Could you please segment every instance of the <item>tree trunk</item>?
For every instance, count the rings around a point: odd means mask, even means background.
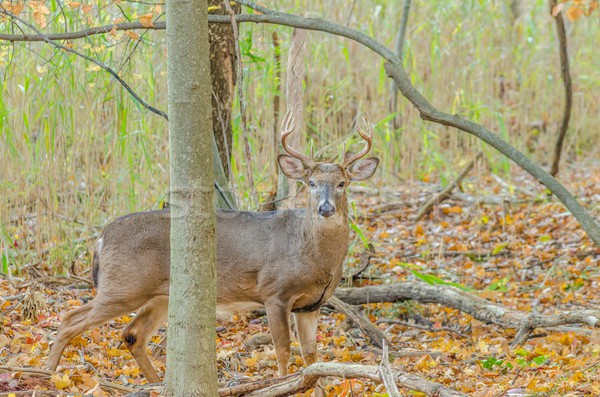
[[[235,83],[236,58],[231,24],[211,24],[209,32],[211,77],[212,81],[212,118],[213,132],[225,176],[229,180],[230,172],[230,162],[232,139],[232,131],[231,114]],[[229,15],[224,8],[221,0],[208,0],[209,14]],[[240,13],[241,5],[233,2],[232,7],[236,14]]]
[[[207,7],[207,1],[181,0],[168,0],[167,5],[168,90],[171,185],[171,282],[169,307],[167,349],[167,372],[165,382],[165,395],[178,397],[217,396],[216,350],[215,339],[216,274],[215,255],[215,216],[213,206],[213,155],[209,49]]]

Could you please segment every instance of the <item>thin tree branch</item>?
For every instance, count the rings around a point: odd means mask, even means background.
[[[243,80],[243,70],[242,57],[240,48],[238,27],[236,22],[237,16],[229,3],[229,0],[223,0],[223,4],[230,17],[230,21],[234,38],[234,42],[237,64],[236,73],[237,71],[237,82],[238,96],[240,112],[240,116],[244,147],[244,157],[248,182],[251,192],[251,196],[252,200],[255,205],[259,204],[258,196],[257,194],[252,171],[252,167],[251,150],[249,140],[246,118],[246,105],[244,97]]]
[[[138,21],[108,25],[86,29],[79,31],[59,33],[44,34],[36,30],[36,34],[0,34],[0,41],[19,42],[40,42],[50,40],[58,41],[61,40],[70,40],[84,38],[95,35],[109,33],[113,30],[118,31],[137,30],[141,29],[148,30],[162,30],[166,29],[166,22],[153,22],[153,26],[144,26]]]
[[[565,94],[565,101],[562,121],[555,145],[553,159],[550,174],[555,177],[558,173],[563,143],[566,135],[570,119],[572,105],[573,93],[568,54],[566,33],[564,23],[563,14],[560,10],[554,17],[556,22],[556,26],[559,46],[561,71]],[[556,0],[550,0],[550,13],[553,14],[554,8],[557,4]]]
[[[145,102],[115,71],[100,61],[90,57],[73,49],[63,45],[49,38],[34,26],[15,15],[7,11],[2,7],[0,7],[0,14],[5,15],[10,18],[21,23],[37,33],[41,38],[45,42],[65,51],[69,52],[87,60],[95,64],[109,73],[144,107],[154,113],[163,117],[168,120],[168,117],[166,113],[153,107]]]
[[[409,12],[410,10],[411,0],[404,0],[403,11],[401,21],[396,40],[396,53],[401,62],[403,59],[403,54],[406,30],[407,28]],[[394,113],[398,112],[398,88],[393,80],[391,83],[390,105],[390,112]],[[390,126],[394,131],[401,126],[401,119],[398,113],[390,122]]]
[[[419,222],[433,207],[436,203],[437,205],[450,196],[451,192],[456,188],[459,187],[463,180],[467,175],[473,168],[477,160],[483,156],[483,152],[479,152],[474,159],[469,162],[460,173],[458,177],[440,192],[429,199],[419,210],[415,218],[415,222]]]

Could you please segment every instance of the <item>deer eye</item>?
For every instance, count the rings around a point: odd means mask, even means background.
[[[338,188],[340,188],[340,189],[345,187],[345,182],[343,181],[339,183]]]
[[[316,186],[315,182],[311,180],[309,182],[309,187],[311,188],[315,188]]]

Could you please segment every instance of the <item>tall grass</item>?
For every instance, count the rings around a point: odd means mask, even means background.
[[[1,271],[16,273],[33,268],[60,273],[68,271],[86,249],[96,230],[110,219],[127,212],[158,207],[169,191],[167,125],[163,119],[143,109],[107,74],[79,58],[42,43],[0,44],[0,212]],[[514,23],[502,1],[448,1],[413,2],[403,62],[414,84],[439,108],[460,114],[484,124],[538,161],[548,162],[560,118],[563,100],[554,27],[544,0],[527,2],[524,14]],[[312,31],[308,36],[307,77],[305,81],[306,138],[312,140],[323,159],[338,154],[342,142],[352,143],[355,139],[349,135],[357,114],[367,111],[376,125],[374,151],[383,161],[374,184],[398,184],[398,178],[412,179],[434,174],[444,180],[452,175],[461,161],[479,151],[482,143],[464,133],[422,121],[413,107],[401,98],[398,110],[403,126],[396,131],[389,130],[389,84],[380,59],[356,42]],[[271,32],[278,31],[285,60],[291,28],[248,24],[241,26],[241,45],[244,56],[244,81],[254,170],[259,192],[270,190],[269,166],[272,162],[273,97],[285,94],[276,90]],[[568,25],[575,98],[565,157],[574,161],[598,154],[600,101],[600,64],[595,46],[600,28],[594,16]],[[124,34],[97,36],[73,42],[73,47],[110,65],[149,103],[166,111],[166,48],[164,31],[150,31],[137,42]],[[319,16],[367,33],[393,48],[401,13],[399,2],[366,0],[359,2],[309,0],[278,2],[280,10]],[[49,2],[48,33],[114,22],[123,12],[112,2],[102,2],[85,16],[80,9],[66,9],[63,15],[55,2]],[[237,105],[234,110],[233,171],[238,193],[247,194]],[[118,5],[131,19],[150,12],[152,7],[124,1]],[[487,149],[492,171],[506,173],[511,163]],[[11,24],[2,20],[0,30],[11,32]],[[32,20],[31,11],[26,9],[25,19]]]

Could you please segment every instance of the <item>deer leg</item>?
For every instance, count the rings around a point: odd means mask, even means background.
[[[279,375],[280,377],[288,374],[288,369],[290,354],[290,333],[289,322],[290,306],[287,302],[283,302],[279,300],[273,300],[265,303],[265,307],[268,319],[269,326],[275,349],[277,358]]]
[[[297,335],[300,343],[302,355],[306,365],[309,366],[317,361],[317,328],[320,311],[319,309],[312,312],[294,313]],[[319,379],[313,391],[313,397],[325,397],[326,395],[324,387],[323,379]]]
[[[103,324],[114,318],[127,313],[136,309],[129,304],[119,304],[109,301],[99,294],[95,299],[81,307],[80,307],[65,314],[59,327],[58,332],[50,352],[46,367],[51,370],[56,370],[63,352],[66,347],[73,338],[89,329]]]
[[[165,322],[167,318],[168,296],[160,296],[152,299],[142,307],[135,317],[125,329],[122,334],[122,338],[131,352],[142,371],[150,383],[159,383],[161,380],[151,362],[146,350],[146,346],[149,339]]]
[[[317,361],[317,327],[320,310],[316,310],[312,312],[294,313],[294,317],[296,325],[297,335],[300,343],[302,355],[306,365],[308,366]]]

